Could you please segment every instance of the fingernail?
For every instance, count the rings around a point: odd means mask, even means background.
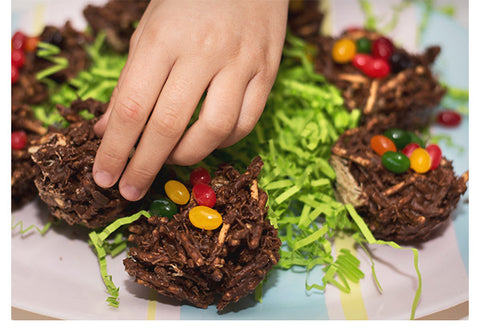
[[[135,187],[130,185],[122,185],[124,186],[120,187],[120,192],[124,198],[131,201],[135,201],[141,198],[141,191]]]
[[[102,187],[109,187],[113,185],[114,184],[114,180],[113,176],[109,173],[102,170],[97,170],[94,175],[94,179],[97,184],[98,185]]]

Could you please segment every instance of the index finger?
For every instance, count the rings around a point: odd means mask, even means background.
[[[143,129],[147,119],[153,107],[171,68],[172,64],[168,56],[162,53],[160,45],[153,45],[142,37],[138,42],[128,66],[125,70],[121,85],[119,85],[118,93],[114,100],[105,131],[94,162],[93,175],[95,182],[102,187],[111,187],[119,178],[126,164],[129,155]],[[149,61],[150,58],[155,58],[155,61]]]

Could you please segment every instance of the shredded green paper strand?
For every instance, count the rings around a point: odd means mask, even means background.
[[[48,222],[41,228],[35,225],[31,225],[24,229],[24,225],[23,221],[18,221],[18,222],[14,224],[14,220],[12,217],[12,225],[11,227],[12,231],[19,227],[19,231],[22,235],[35,229],[36,231],[42,235],[43,235],[50,229],[51,225],[55,223],[55,221],[50,221]]]
[[[124,236],[116,234],[113,244],[106,242],[107,238],[121,227],[129,224],[137,220],[142,216],[149,218],[150,214],[146,211],[142,210],[130,216],[118,219],[109,225],[99,233],[93,231],[89,233],[90,243],[95,249],[99,263],[101,275],[108,292],[109,296],[106,300],[111,307],[118,307],[119,303],[118,301],[119,289],[112,280],[112,276],[108,274],[106,257],[109,253],[113,257],[124,250],[126,247],[126,243],[122,237]]]

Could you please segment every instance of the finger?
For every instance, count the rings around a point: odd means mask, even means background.
[[[244,95],[250,76],[243,66],[240,68],[226,69],[217,74],[211,82],[198,119],[187,131],[178,144],[169,156],[169,163],[174,163],[180,165],[192,165],[202,160],[218,147],[219,143],[226,139],[231,133],[237,122],[242,104]]]
[[[125,166],[130,152],[135,144],[156,101],[173,63],[167,56],[162,56],[161,48],[153,47],[147,38],[142,38],[138,43],[129,65],[125,70],[125,75],[109,112],[108,119],[101,143],[97,152],[93,169],[93,176],[96,183],[102,187],[110,187],[117,181]],[[156,61],[148,61],[149,58],[156,58]]]
[[[128,200],[137,200],[143,197],[170,153],[182,135],[199,101],[211,78],[207,68],[194,62],[183,63],[180,59],[175,64],[164,86],[134,154],[120,180],[119,187],[121,194]]]
[[[136,28],[130,40],[129,49],[129,55],[123,68],[118,79],[117,84],[112,93],[109,103],[105,112],[94,126],[94,131],[97,136],[102,137],[105,131],[116,97],[118,94],[118,90],[121,86],[129,66],[139,40],[145,27],[150,16],[152,11],[153,6],[150,4],[145,11]]]
[[[235,126],[232,130],[229,136],[224,139],[218,146],[220,148],[224,148],[232,145],[241,140],[251,132],[260,118],[264,109],[273,84],[270,79],[265,78],[262,74],[257,74],[249,83],[245,91],[244,97],[239,116]]]

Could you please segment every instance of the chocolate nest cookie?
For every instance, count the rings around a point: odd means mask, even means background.
[[[105,190],[96,185],[92,176],[92,169],[96,152],[101,140],[96,136],[93,130],[94,120],[85,120],[78,114],[82,110],[87,110],[97,117],[106,110],[106,104],[92,99],[73,101],[71,107],[58,106],[59,111],[70,124],[66,129],[52,129],[38,141],[36,145],[29,148],[32,159],[39,170],[35,182],[40,198],[47,204],[52,215],[66,221],[69,225],[80,224],[90,228],[101,227],[115,220],[123,214],[129,204],[120,194],[116,186]]]
[[[47,133],[47,129],[39,121],[35,119],[31,110],[26,104],[21,106],[12,106],[11,128],[12,132],[21,132],[26,134],[26,145],[21,149],[12,149],[11,156],[11,204],[12,210],[16,210],[37,196],[37,190],[34,183],[34,179],[37,173],[35,165],[31,159],[28,148],[33,145],[32,143],[43,135]]]
[[[216,302],[218,310],[222,310],[230,303],[235,302],[252,292],[265,277],[267,273],[279,260],[279,250],[281,243],[276,230],[268,221],[266,203],[268,198],[266,193],[257,186],[257,178],[263,165],[261,158],[257,156],[242,175],[230,165],[221,166],[210,183],[217,196],[216,209],[223,217],[223,224],[217,230],[206,230],[195,227],[189,221],[189,210],[197,205],[193,198],[171,218],[154,216],[148,219],[144,218],[129,226],[130,233],[128,240],[135,245],[129,250],[129,258],[124,260],[125,269],[139,283],[152,288],[162,294],[204,309]]]
[[[429,124],[432,113],[447,91],[440,84],[430,68],[441,50],[438,46],[429,47],[421,54],[409,54],[405,49],[395,46],[390,61],[391,72],[384,78],[373,78],[364,74],[351,63],[336,63],[332,57],[332,49],[335,42],[343,37],[355,41],[363,37],[372,41],[384,36],[374,31],[358,29],[352,31],[346,31],[337,38],[329,36],[319,36],[316,42],[318,52],[314,59],[316,70],[323,75],[331,83],[341,90],[345,105],[350,110],[357,108],[362,111],[362,123],[365,123],[379,115],[388,117],[393,127],[408,129],[422,128]]]
[[[83,10],[83,14],[92,30],[95,36],[101,31],[105,33],[106,37],[106,42],[117,52],[122,53],[126,53],[129,47],[130,39],[135,29],[136,25],[141,18],[149,3],[149,0],[112,0],[101,6],[90,4]]]
[[[446,223],[451,213],[455,208],[461,196],[467,190],[468,171],[459,177],[456,176],[451,162],[443,157],[438,168],[419,175],[411,169],[404,173],[397,174],[388,170],[382,165],[380,156],[374,152],[370,146],[370,140],[375,135],[382,134],[389,126],[384,120],[378,119],[366,126],[358,127],[347,131],[343,134],[332,148],[331,164],[337,174],[336,191],[338,199],[345,203],[351,203],[363,218],[376,238],[405,243],[427,241],[441,225]]]

